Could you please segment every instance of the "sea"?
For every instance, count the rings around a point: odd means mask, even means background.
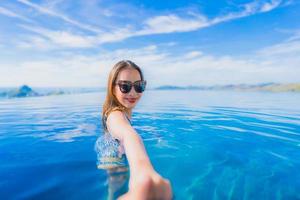
[[[300,93],[287,92],[282,93],[234,91],[171,90],[147,90],[133,111],[132,124],[142,139],[155,170],[170,181],[175,199],[191,200],[222,199],[300,199]],[[95,141],[102,135],[101,114],[105,94],[103,91],[83,94],[74,94],[5,99],[0,99],[0,199],[61,199],[100,199],[108,199],[108,176],[106,171],[97,168],[97,153],[95,149]]]

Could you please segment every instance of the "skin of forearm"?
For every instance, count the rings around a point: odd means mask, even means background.
[[[153,169],[152,165],[148,156],[142,140],[140,136],[136,133],[132,132],[134,133],[128,133],[124,139],[123,138],[123,143],[125,151],[129,164],[131,176],[135,176],[139,171],[144,170],[153,170]]]

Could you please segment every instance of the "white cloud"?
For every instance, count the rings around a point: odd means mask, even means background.
[[[300,66],[300,58],[293,55],[300,50],[296,49],[287,51],[277,52],[271,56],[268,54],[258,53],[239,58],[231,56],[215,56],[204,53],[206,52],[193,51],[180,55],[175,56],[166,50],[162,51],[159,46],[152,45],[141,48],[135,49],[120,49],[113,51],[100,52],[92,55],[82,55],[78,53],[61,54],[51,59],[39,59],[30,61],[24,61],[14,66],[9,66],[0,68],[0,86],[18,85],[26,83],[35,86],[95,86],[104,87],[106,84],[108,73],[112,66],[118,61],[124,59],[129,59],[135,62],[142,67],[150,87],[168,84],[181,85],[202,85],[227,84],[273,82],[299,82]],[[267,47],[270,49],[274,47]]]
[[[180,32],[184,32],[196,30],[203,27],[207,26],[207,19],[203,16],[189,19],[181,18],[173,14],[172,15],[162,16],[156,16],[152,18],[147,19],[144,23],[146,27],[143,29],[137,32],[136,35],[143,35],[154,34],[163,33]]]
[[[10,17],[17,18],[27,22],[32,22],[32,20],[28,19],[28,18],[21,15],[17,14],[16,13],[9,10],[3,7],[0,7],[0,14]]]
[[[110,64],[103,60],[98,60],[97,56],[91,56],[86,58],[79,55],[69,55],[65,56],[61,56],[56,58],[27,61],[20,62],[19,64],[13,66],[9,66],[0,68],[1,73],[0,86],[16,86],[24,84],[28,84],[34,86],[54,86],[58,87],[73,86],[104,86],[106,77],[105,68],[102,67]]]
[[[54,56],[44,54],[43,59],[19,60],[14,64],[8,64],[0,59],[0,86],[20,85],[25,83],[35,86],[105,86],[108,72],[114,63],[122,59],[131,59],[143,68],[150,87],[166,84],[187,85],[203,85],[237,83],[280,82],[299,82],[300,69],[296,67],[300,65],[299,53],[300,49],[299,33],[295,34],[284,42],[261,49],[255,54],[237,58],[232,56],[215,56],[195,50],[191,50],[180,55],[173,55],[171,50],[177,44],[173,42],[160,45],[151,45],[136,49],[120,49],[84,55],[69,50],[67,54],[59,53]],[[77,32],[64,29],[56,30],[29,25],[19,25],[31,33],[23,36],[21,41],[16,40],[19,47],[49,50],[57,49],[62,51],[67,48],[92,48],[104,43],[115,42],[136,36],[177,32],[187,32],[258,13],[270,11],[281,5],[279,0],[263,3],[256,1],[244,5],[241,11],[227,14],[210,19],[198,13],[186,16],[181,16],[173,14],[154,16],[144,20],[141,27],[128,26],[104,32],[98,28],[73,20],[66,16],[52,10],[52,6],[40,6],[25,0],[18,1],[40,12],[63,20],[79,28]],[[0,14],[23,19],[21,15],[17,15],[0,7]],[[83,34],[83,30],[90,30],[93,34]]]
[[[203,53],[199,51],[192,51],[190,52],[189,52],[185,55],[183,56],[187,59],[190,59],[199,57],[199,56],[203,55]]]
[[[275,8],[279,6],[282,1],[280,0],[271,0],[271,2],[267,2],[264,4],[263,5],[261,8],[261,12],[267,12],[274,9]]]
[[[181,17],[175,14],[154,16],[147,19],[142,22],[143,26],[138,28],[128,25],[124,27],[107,31],[100,30],[98,27],[94,27],[74,20],[66,16],[54,11],[49,8],[32,3],[27,0],[18,0],[19,2],[31,7],[42,13],[59,18],[82,29],[91,31],[95,34],[83,34],[79,35],[69,31],[61,30],[50,30],[45,28],[22,26],[28,30],[38,33],[48,39],[49,49],[56,46],[58,49],[62,47],[65,48],[87,48],[96,47],[101,44],[106,43],[118,42],[131,37],[158,34],[164,34],[178,32],[187,32],[196,30],[239,18],[246,17],[261,12],[266,12],[276,8],[276,7],[280,6],[281,1],[275,0],[262,4],[256,1],[243,5],[243,9],[239,12],[235,12],[209,19],[201,14],[193,12],[191,16]],[[40,43],[32,42],[32,47],[35,48],[44,47],[46,45],[40,45]],[[19,46],[24,46],[25,41],[21,41]],[[37,47],[33,45],[38,44]]]
[[[80,48],[85,47],[83,48],[91,47],[96,44],[94,43],[95,38],[91,36],[88,36],[76,35],[72,33],[64,31],[53,31],[46,29],[35,27],[24,25],[19,25],[22,27],[27,30],[31,31],[40,35],[41,36],[32,36],[26,41],[21,41],[21,46],[22,48],[22,44],[26,44],[26,47],[35,47],[45,49],[47,49],[47,45],[49,48],[58,47],[60,48],[65,47],[73,47]]]
[[[54,11],[46,7],[44,7],[26,0],[18,0],[18,2],[19,2],[33,8],[39,12],[55,17],[59,18],[73,25],[78,27],[79,28],[93,32],[98,33],[102,33],[103,31],[97,27],[96,27],[79,22],[70,18],[69,17],[62,14]]]
[[[113,31],[114,32],[104,34],[104,36],[100,36],[100,41],[105,42],[112,42],[122,40],[131,37],[144,35],[161,34],[171,33],[178,32],[188,32],[215,25],[216,24],[232,20],[253,15],[257,13],[270,11],[280,6],[280,1],[273,1],[269,3],[260,4],[256,1],[243,5],[243,10],[239,12],[229,13],[225,15],[209,19],[205,16],[199,13],[194,13],[189,16],[191,17],[181,17],[175,14],[164,15],[154,16],[147,19],[142,22],[143,26],[141,29],[125,28]]]
[[[37,86],[96,86],[105,87],[108,73],[113,64],[122,59],[130,59],[135,61],[141,65],[148,63],[154,64],[160,62],[165,59],[166,54],[160,53],[156,53],[156,47],[152,45],[143,48],[132,50],[134,49],[122,49],[110,52],[104,52],[94,55],[85,56],[78,54],[62,54],[53,58],[45,59],[46,58],[29,61],[18,61],[18,63],[10,65],[0,64],[0,86],[17,86],[25,83],[30,85]]]
[[[287,39],[287,43],[288,42],[296,40],[300,40],[300,30],[292,30],[294,31],[290,31],[292,32],[292,36],[291,37]]]
[[[54,44],[50,43],[49,43],[48,39],[46,39],[42,37],[38,36],[33,36],[27,36],[24,40],[20,41],[17,41],[16,45],[18,48],[25,49],[30,49],[34,47],[35,48],[41,50],[49,50],[57,48]]]
[[[272,10],[280,6],[281,0],[273,0],[270,2],[266,2],[261,4],[260,2],[256,1],[251,2],[246,4],[242,6],[245,9],[239,12],[230,13],[226,15],[217,17],[212,20],[211,19],[210,25],[214,25],[215,24],[232,20],[249,16],[259,13],[263,12],[267,12]]]
[[[21,27],[34,33],[40,36],[32,35],[24,37],[21,41],[16,41],[18,47],[23,47],[28,48],[50,50],[50,49],[75,48],[88,48],[99,47],[97,46],[104,43],[115,42],[120,41],[128,37],[132,34],[129,30],[125,29],[121,29],[115,32],[109,33],[105,33],[98,35],[91,35],[77,34],[69,31],[57,30],[51,30],[35,26],[19,25]]]
[[[184,18],[174,15],[174,14],[162,16],[155,16],[148,19],[144,22],[145,26],[142,30],[136,32],[134,35],[143,35],[164,33],[181,32],[185,32],[192,31],[211,26],[220,23],[240,18],[245,17],[256,14],[262,12],[267,12],[272,10],[280,6],[281,0],[273,0],[269,3],[260,4],[256,1],[243,5],[243,10],[239,12],[228,13],[228,14],[210,19],[198,13],[193,13],[192,17],[188,18]]]
[[[287,54],[296,56],[300,55],[300,40],[294,40],[290,41],[284,42],[267,47],[264,48],[258,51],[259,54],[261,54],[265,56],[286,56]]]

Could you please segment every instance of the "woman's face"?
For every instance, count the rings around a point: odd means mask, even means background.
[[[129,109],[133,109],[141,97],[142,95],[142,93],[137,93],[134,88],[133,85],[131,89],[128,93],[122,93],[120,90],[118,85],[117,84],[114,87],[114,93],[118,101],[124,106]],[[120,71],[116,80],[116,84],[118,81],[130,81],[132,84],[133,82],[141,80],[140,74],[139,73],[136,69],[130,68],[125,68]]]

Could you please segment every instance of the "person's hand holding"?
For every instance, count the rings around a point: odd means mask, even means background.
[[[173,195],[172,192],[171,186],[169,180],[162,178],[158,173],[153,170],[149,169],[151,170],[141,170],[138,174],[131,176],[129,184],[129,191],[125,194],[120,197],[119,200],[153,200],[157,199],[162,200],[171,200]]]

